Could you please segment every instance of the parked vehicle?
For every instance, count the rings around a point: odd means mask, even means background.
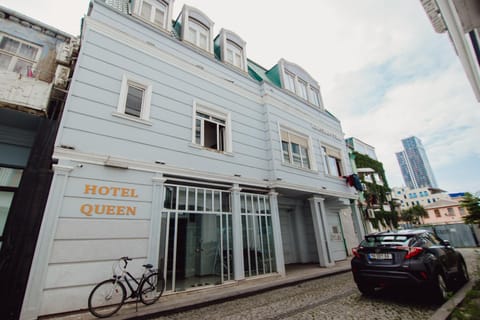
[[[353,276],[359,290],[365,295],[372,295],[381,288],[390,287],[419,287],[428,291],[430,297],[437,302],[443,302],[446,298],[449,291],[456,290],[469,280],[467,269],[464,258],[447,240],[443,240],[434,234],[426,230],[401,230],[376,233],[367,235],[357,248],[352,249],[354,256],[351,262]]]

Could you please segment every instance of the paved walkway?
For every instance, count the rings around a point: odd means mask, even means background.
[[[172,310],[176,312],[184,310],[191,309],[210,304],[215,301],[222,301],[231,300],[238,297],[250,296],[255,292],[260,292],[293,284],[309,280],[350,271],[350,258],[343,261],[337,262],[335,266],[330,268],[322,268],[317,265],[298,265],[288,266],[286,276],[275,275],[266,277],[259,277],[221,286],[216,286],[197,288],[183,292],[174,294],[169,294],[162,296],[158,302],[150,306],[145,306],[138,302],[138,309],[136,309],[135,303],[130,303],[122,307],[118,313],[108,319],[125,319],[140,318],[159,313],[165,314]],[[471,276],[473,279],[477,278],[477,274],[480,249],[460,249],[464,256]],[[431,319],[440,320],[446,319],[453,308],[462,300],[465,295],[467,288],[463,292],[459,292],[441,308],[438,311]],[[53,317],[46,317],[43,319],[84,320],[96,319],[87,311],[85,312],[60,315]],[[452,306],[453,300],[456,301]]]
[[[252,278],[235,283],[189,290],[181,293],[169,294],[163,295],[158,302],[150,306],[146,306],[138,302],[138,310],[134,303],[124,305],[117,314],[109,318],[113,320],[128,319],[163,312],[186,309],[207,304],[216,301],[228,300],[236,297],[249,295],[254,292],[259,292],[308,280],[350,271],[350,257],[349,259],[337,262],[334,267],[322,268],[315,264],[299,265],[288,266],[285,277],[278,275]],[[52,317],[44,317],[40,319],[86,320],[97,319],[87,311],[85,312],[59,315]]]

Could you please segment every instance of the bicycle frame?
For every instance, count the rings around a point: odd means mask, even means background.
[[[127,299],[134,298],[138,299],[139,298],[139,294],[140,286],[141,283],[145,277],[145,272],[140,279],[141,280],[138,280],[129,272],[125,270],[121,276],[113,276],[115,277],[117,281],[121,281],[123,279],[125,283],[126,283],[130,290],[131,294],[125,298]],[[133,281],[136,285],[136,289],[132,286],[131,281]]]

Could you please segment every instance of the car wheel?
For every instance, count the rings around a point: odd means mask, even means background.
[[[358,283],[357,286],[360,292],[365,296],[370,296],[374,295],[375,291],[375,286],[371,285],[372,284]]]
[[[432,297],[435,303],[442,303],[447,299],[448,295],[448,291],[446,282],[443,273],[439,270],[435,275],[433,281],[432,292]]]
[[[458,262],[459,266],[458,264],[457,283],[457,285],[460,287],[464,284],[469,281],[469,276],[465,262],[462,260]]]

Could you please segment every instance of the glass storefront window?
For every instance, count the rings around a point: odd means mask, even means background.
[[[230,192],[205,188],[165,185],[165,194],[164,211],[162,212],[160,242],[160,262],[165,267],[166,291],[181,291],[203,286],[220,284],[233,278],[232,219],[230,210],[221,211],[230,207]]]
[[[276,272],[273,236],[272,223],[268,196],[264,195],[243,193],[241,195],[242,234],[243,238],[245,276],[249,277]]]

